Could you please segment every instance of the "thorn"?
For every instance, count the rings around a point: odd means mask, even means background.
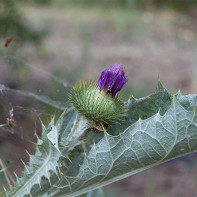
[[[157,90],[160,89],[164,89],[164,87],[161,81],[160,80],[159,75],[158,78],[158,82],[156,90],[157,88]]]
[[[69,155],[67,159],[72,163],[71,159],[69,157]]]
[[[25,162],[21,159],[20,159],[24,166],[25,168],[26,166]]]
[[[181,94],[181,90],[179,89],[177,93],[177,96],[180,96]]]
[[[14,172],[13,172],[16,178],[17,180],[18,178],[18,177],[16,173]]]
[[[42,188],[40,182],[39,185],[40,189],[42,192]]]
[[[131,101],[131,96],[129,96],[129,98],[127,102],[129,104]]]
[[[62,114],[65,114],[68,109],[68,105],[66,108],[65,106],[65,109]]]
[[[55,146],[56,149],[57,149],[57,151],[60,153],[61,156],[62,156],[62,153],[63,151],[61,152],[59,148],[59,144],[58,145],[57,147],[53,144],[53,146]],[[59,143],[59,142],[58,143]]]
[[[31,157],[31,155],[25,148],[25,150],[29,157]]]
[[[39,121],[40,119],[41,125],[45,127],[39,115],[38,117]]]
[[[35,129],[34,134],[37,139],[39,139],[38,134],[37,136],[37,131]]]
[[[161,83],[159,73],[158,75],[158,83]]]
[[[40,145],[32,141],[29,141],[30,143],[34,145],[38,145],[38,146]],[[38,139],[39,141],[39,138]]]
[[[8,184],[10,189],[11,189],[13,185],[15,182],[9,171],[2,160],[0,158],[0,167],[5,170],[3,171],[5,178]]]
[[[51,120],[49,124],[50,125],[54,125],[55,117],[55,115],[52,115]]]
[[[54,120],[55,116],[55,114],[52,115],[52,120]]]
[[[131,100],[136,100],[136,99],[132,93],[131,96],[128,98]]]
[[[89,151],[87,149],[87,148],[85,144],[85,143],[82,142],[81,145],[84,152],[84,153]]]
[[[7,191],[5,187],[3,186],[2,186],[5,192],[7,193]]]
[[[0,127],[8,126],[6,125],[8,124],[4,124],[0,125]]]
[[[51,186],[52,186],[50,176],[49,172],[48,175],[48,181],[50,185]]]
[[[93,140],[93,144],[95,147],[96,144],[94,138]]]
[[[59,182],[60,180],[59,174],[61,176],[63,176],[63,174],[60,168],[58,166],[57,168],[59,173],[56,174],[58,178]]]
[[[65,164],[67,163],[64,163],[64,167],[67,169],[68,169],[67,165]]]
[[[62,166],[65,167],[66,167],[66,163],[65,160],[61,162]],[[61,169],[60,168],[60,170],[61,170]]]

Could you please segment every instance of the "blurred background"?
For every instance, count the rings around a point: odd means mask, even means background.
[[[8,166],[10,176],[14,177],[13,172],[20,176],[22,175],[23,167],[21,160],[28,162],[27,151],[33,154],[35,149],[33,142],[37,141],[33,133],[37,132],[39,136],[41,132],[39,118],[47,124],[53,114],[60,114],[68,105],[67,96],[70,86],[79,80],[97,79],[102,71],[112,65],[118,63],[123,64],[129,81],[122,92],[123,99],[127,100],[132,93],[137,98],[151,94],[156,89],[158,77],[167,88],[174,94],[180,89],[183,94],[197,93],[197,0],[71,0],[1,0],[0,13],[0,124],[5,126],[0,126],[0,166]],[[172,161],[145,171],[105,187],[104,191],[107,197],[130,197],[134,196],[145,197],[177,197],[192,197],[197,196],[197,153]],[[3,173],[0,173],[0,184],[9,190],[9,187]],[[0,186],[0,190],[4,189]]]

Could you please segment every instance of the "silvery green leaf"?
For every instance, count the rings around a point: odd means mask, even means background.
[[[99,134],[91,132],[87,125],[87,121],[78,114],[72,111],[62,114],[57,123],[53,125],[56,128],[54,138],[49,135],[49,141],[46,136],[44,142],[53,146],[53,141],[58,139],[58,146],[61,147],[61,155],[54,145],[57,154],[54,161],[56,172],[53,167],[53,171],[50,175],[50,184],[47,176],[40,172],[40,179],[43,175],[47,180],[43,180],[36,179],[30,184],[31,177],[26,175],[27,171],[22,179],[27,180],[27,184],[16,184],[14,188],[8,194],[9,197],[14,191],[20,197],[31,192],[31,196],[45,196],[62,197],[69,196],[69,197],[81,195],[95,189],[137,173],[172,159],[197,151],[197,117],[196,113],[197,99],[197,95],[188,95],[184,96],[179,93],[173,96],[159,83],[157,89],[154,93],[147,97],[138,99],[132,98],[127,102],[128,111],[128,115],[125,119],[125,121],[107,128],[107,131]],[[30,167],[32,171],[32,176],[34,170],[39,170],[31,167],[31,160]],[[40,184],[41,188],[36,184]],[[38,140],[38,147],[40,146]]]
[[[85,194],[83,194],[79,197],[104,197],[103,192],[104,191],[100,188],[89,192]]]
[[[31,190],[34,185],[39,185],[40,189],[42,187],[41,183],[42,177],[46,177],[50,182],[50,177],[52,172],[57,172],[58,162],[60,155],[60,153],[51,142],[51,141],[48,140],[47,135],[46,129],[44,125],[42,125],[43,134],[42,135],[42,139],[38,139],[37,144],[36,151],[35,155],[30,155],[30,160],[29,165],[25,165],[25,168],[23,177],[19,178],[17,176],[17,181],[11,191],[10,191],[6,194],[7,196],[18,197],[24,196],[30,194],[31,194]],[[50,124],[53,124],[53,119],[52,121]]]

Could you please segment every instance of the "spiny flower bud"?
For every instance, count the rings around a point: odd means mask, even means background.
[[[124,104],[118,97],[116,93],[121,90],[123,86],[127,81],[125,76],[124,71],[121,65],[113,65],[110,69],[103,71],[97,83],[95,81],[91,81],[87,82],[87,81],[77,83],[71,90],[70,93],[69,98],[73,106],[84,116],[90,121],[94,123],[95,126],[107,126],[114,122],[120,121],[125,115],[125,111]]]

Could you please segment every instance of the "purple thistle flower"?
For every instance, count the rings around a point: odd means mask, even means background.
[[[109,93],[113,94],[112,95],[113,98],[116,94],[118,92],[123,88],[124,84],[128,81],[126,77],[125,78],[125,74],[121,64],[119,64],[111,66],[111,68],[104,71],[101,74],[98,81],[97,86],[99,86],[99,88],[101,91],[104,87],[106,90],[106,94]]]

